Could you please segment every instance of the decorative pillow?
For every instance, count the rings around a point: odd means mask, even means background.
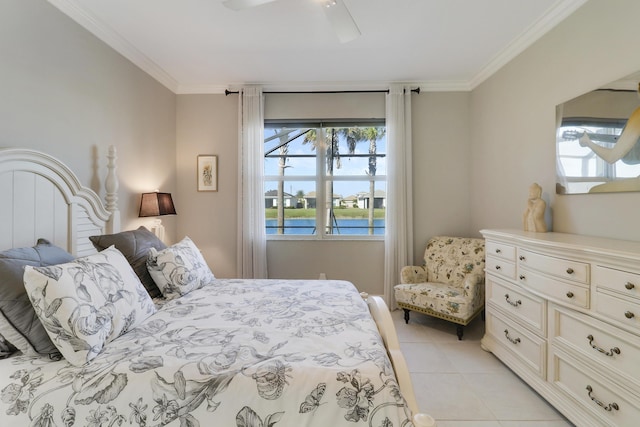
[[[213,282],[215,278],[197,247],[189,237],[185,237],[182,241],[161,251],[150,249],[147,261],[147,267],[152,277],[162,293],[167,298],[174,298],[185,294],[191,291],[207,285]]]
[[[4,338],[4,336],[0,334],[0,359],[2,359],[8,357],[19,350],[14,346]]]
[[[154,304],[125,258],[115,247],[110,247],[97,254],[77,259],[69,263],[46,267],[25,267],[24,286],[37,314],[49,335],[67,361],[76,366],[80,366],[93,359],[107,343],[130,330],[156,311]]]
[[[74,257],[63,249],[54,245],[44,239],[39,239],[35,247],[17,248],[11,249],[0,253],[0,332],[6,340],[25,355],[35,355],[39,354],[58,355],[58,350],[51,341],[35,312],[24,289],[23,280],[24,269],[25,265],[40,267],[72,261]]]
[[[148,272],[146,265],[147,256],[150,248],[161,250],[167,247],[156,235],[141,225],[137,230],[127,231],[109,235],[91,236],[89,238],[97,250],[101,251],[111,246],[115,246],[125,257],[152,298],[160,297],[161,293]]]

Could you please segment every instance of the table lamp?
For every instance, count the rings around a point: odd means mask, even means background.
[[[157,217],[165,215],[175,215],[176,213],[172,198],[170,193],[153,192],[149,193],[142,193],[139,213],[139,217]],[[164,241],[165,230],[160,218],[157,218],[154,223],[151,230],[160,240]]]

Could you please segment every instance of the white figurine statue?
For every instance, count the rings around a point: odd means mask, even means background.
[[[542,192],[541,186],[534,182],[529,189],[529,196],[526,209],[523,216],[523,225],[525,231],[546,232],[547,229],[544,217],[546,206],[546,202],[541,198]]]

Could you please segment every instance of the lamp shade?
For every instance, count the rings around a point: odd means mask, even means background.
[[[172,199],[171,194],[169,193],[151,192],[153,193],[143,193],[141,199],[139,217],[145,217],[169,215],[176,214],[175,208]]]

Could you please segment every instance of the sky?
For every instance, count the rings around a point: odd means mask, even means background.
[[[366,155],[362,157],[350,157],[346,143],[343,137],[339,137],[340,168],[334,163],[334,193],[346,197],[361,192],[369,192],[369,180],[367,175],[369,142],[361,142],[356,145],[355,155]],[[311,191],[316,191],[314,178],[316,174],[316,165],[317,161],[313,144],[302,144],[304,137],[302,136],[288,143],[288,155],[285,170],[285,177],[292,177],[293,181],[285,181],[285,192],[295,195],[300,189],[306,194]],[[277,181],[268,181],[269,177],[277,177],[279,173],[279,158],[268,158],[265,162],[265,176],[267,180],[265,184],[265,192],[277,188]],[[386,157],[377,157],[376,176],[386,176]],[[265,153],[276,147],[280,144],[279,137],[265,143]],[[386,136],[377,141],[377,153],[386,153]],[[265,141],[281,129],[265,128]],[[376,189],[384,189],[384,182],[376,183]],[[353,177],[363,177],[363,181],[353,181]],[[314,157],[291,157],[296,155],[308,155]],[[272,154],[281,154],[277,148]],[[326,163],[323,159],[322,167],[326,169]],[[292,136],[300,132],[294,132]]]

